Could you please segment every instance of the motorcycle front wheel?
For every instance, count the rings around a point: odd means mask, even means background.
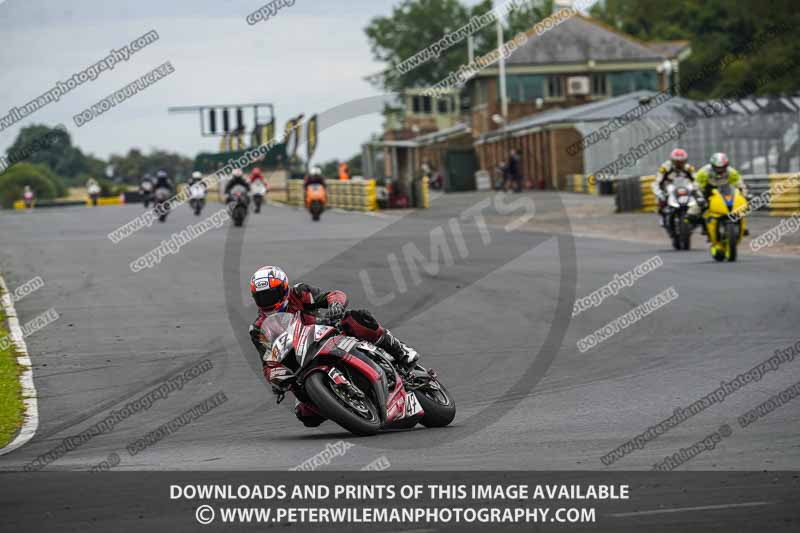
[[[726,254],[728,261],[733,262],[737,261],[737,249],[740,229],[738,224],[727,224],[726,229],[727,234],[726,237],[727,241],[726,246]]]
[[[428,383],[414,390],[414,392],[424,411],[424,415],[419,423],[428,428],[441,427],[449,425],[455,417],[456,411],[455,401],[444,386],[436,380],[431,379]]]
[[[242,205],[237,205],[234,209],[232,218],[235,226],[239,227],[243,225],[246,214],[246,207],[240,206]]]
[[[680,221],[679,230],[679,238],[680,244],[681,249],[686,250],[690,250],[691,246],[691,226],[689,222],[686,217],[682,217]]]
[[[363,436],[370,436],[376,434],[381,429],[381,423],[377,408],[370,398],[359,399],[348,397],[335,387],[330,377],[324,372],[318,371],[310,375],[305,383],[305,390],[318,410],[327,418],[356,435]]]

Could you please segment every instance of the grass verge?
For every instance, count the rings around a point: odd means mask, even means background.
[[[19,381],[21,370],[17,362],[17,356],[12,345],[3,350],[4,342],[0,346],[0,449],[8,444],[16,435],[21,426],[24,412],[24,407],[21,388]],[[6,316],[0,307],[0,340],[8,335]]]

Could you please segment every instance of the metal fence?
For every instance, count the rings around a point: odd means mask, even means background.
[[[690,156],[690,162],[699,168],[704,165],[715,152],[727,152],[733,166],[745,174],[765,174],[800,171],[800,97],[778,97],[774,98],[757,98],[724,102],[718,101],[701,102],[662,109],[657,113],[632,122],[611,134],[608,138],[590,146],[583,151],[585,174],[593,174],[619,158],[644,142],[681,125],[682,136],[650,151],[619,172],[619,176],[637,176],[653,174],[661,163],[667,160],[672,149],[679,147],[686,149]],[[599,129],[605,121],[577,122],[575,128],[585,136]]]

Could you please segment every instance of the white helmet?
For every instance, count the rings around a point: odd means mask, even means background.
[[[241,169],[239,168],[235,168],[232,173],[233,177],[242,177],[243,175],[243,173]]]
[[[192,178],[195,179],[201,179],[202,177],[202,173],[198,171],[194,171],[192,174]]]
[[[316,166],[315,166],[310,169],[310,175],[313,176],[319,176],[322,174],[321,171],[320,167]]]

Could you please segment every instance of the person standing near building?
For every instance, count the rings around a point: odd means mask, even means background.
[[[508,175],[510,180],[513,185],[515,192],[521,192],[522,188],[521,165],[520,158],[516,149],[511,149],[509,157],[508,167]]]

